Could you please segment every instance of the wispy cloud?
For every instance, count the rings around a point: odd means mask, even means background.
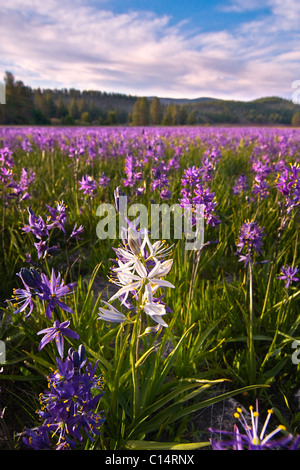
[[[298,76],[300,55],[299,48],[299,33],[292,12],[297,18],[299,26],[300,8],[296,1],[288,0],[283,6],[279,0],[267,0],[270,13],[257,20],[243,23],[230,30],[210,31],[199,31],[192,35],[184,30],[184,22],[173,27],[168,16],[160,16],[150,12],[145,13],[132,11],[120,15],[109,11],[107,2],[103,2],[103,9],[79,0],[62,2],[51,0],[44,3],[38,0],[11,0],[0,7],[0,33],[2,37],[0,67],[11,71],[26,83],[32,85],[96,89],[142,95],[151,95],[181,97],[211,96],[236,99],[251,99],[262,96],[276,95],[289,97],[292,93],[291,84]],[[226,6],[236,11],[245,10],[245,2],[235,0]],[[259,8],[258,1],[252,0],[247,8]]]

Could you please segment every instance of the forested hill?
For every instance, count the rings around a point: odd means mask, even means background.
[[[206,97],[191,100],[185,99],[175,99],[159,97],[141,97],[122,94],[97,91],[81,91],[73,89],[34,89],[17,80],[10,72],[6,72],[4,79],[6,91],[6,104],[0,104],[0,124],[39,125],[134,125],[186,125],[203,124],[280,125],[300,126],[300,105],[295,104],[291,101],[275,97],[263,98],[248,102],[240,101],[223,100]]]

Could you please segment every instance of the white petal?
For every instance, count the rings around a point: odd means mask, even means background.
[[[148,303],[152,303],[153,299],[153,291],[150,283],[147,283],[145,286],[145,296],[148,302]]]
[[[105,309],[99,308],[99,312],[101,313],[98,313],[100,319],[104,320],[104,321],[121,323],[125,321],[126,321],[126,317],[120,312],[118,312],[115,308],[114,311]]]
[[[154,278],[155,279],[150,279],[150,282],[156,284],[161,287],[165,287],[174,288],[176,287],[168,281],[160,279]]]
[[[143,278],[147,277],[147,273],[146,269],[140,261],[141,260],[136,260],[135,265],[136,270],[140,277]]]
[[[149,278],[149,279],[154,277],[159,271],[161,266],[161,262],[159,261],[157,261],[155,265],[150,272],[147,277]]]
[[[152,316],[151,318],[155,321],[160,325],[164,327],[168,327],[168,324],[160,317],[162,316]]]
[[[121,248],[120,248],[117,250],[119,253],[120,254],[126,259],[134,260],[135,258],[134,254],[131,253]]]
[[[138,336],[141,337],[142,337],[151,333],[155,333],[159,331],[162,327],[159,325],[158,325],[154,327],[147,327],[142,335]]]
[[[139,281],[127,285],[118,290],[109,300],[110,301],[114,300],[119,297],[125,293],[127,293],[130,291],[138,289],[141,285],[141,282]]]
[[[159,275],[167,275],[170,271],[172,267],[173,263],[173,260],[171,259],[169,260],[167,260],[162,263],[161,264],[161,269]]]
[[[157,303],[146,303],[144,307],[145,313],[151,316],[154,315],[159,315],[159,316],[167,314],[166,313],[165,306]]]
[[[150,240],[148,236],[148,233],[145,233],[145,234],[141,249],[141,252],[143,252],[143,250],[146,246],[146,244],[149,250],[150,256],[151,257],[152,257],[154,253],[154,251],[152,243],[151,244]]]
[[[119,267],[117,268],[113,268],[114,271],[129,270],[127,269],[133,268],[134,264],[134,260],[126,261],[128,262],[124,263],[123,262],[119,260],[118,263]]]

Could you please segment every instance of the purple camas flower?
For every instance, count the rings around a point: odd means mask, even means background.
[[[154,191],[159,188],[160,193],[160,197],[163,199],[168,199],[171,197],[171,193],[168,188],[169,188],[170,182],[168,177],[168,173],[169,171],[168,167],[165,163],[164,160],[162,160],[155,162],[155,163],[151,170],[151,174],[153,178],[151,185],[151,189]]]
[[[65,285],[61,277],[60,273],[56,276],[53,268],[51,274],[50,281],[45,274],[41,274],[41,279],[42,283],[41,288],[41,293],[39,294],[39,298],[47,302],[46,312],[46,316],[51,319],[52,317],[52,313],[56,305],[61,308],[61,309],[70,313],[74,313],[72,309],[68,306],[61,299],[65,298],[66,295],[69,295],[74,284]]]
[[[166,189],[162,189],[160,193],[160,198],[163,199],[170,199],[172,195],[171,191],[169,191],[169,190],[165,188]]]
[[[24,444],[31,448],[33,450],[51,450],[50,438],[49,437],[49,432],[56,429],[56,426],[41,426],[35,429],[31,429],[25,428],[25,436],[23,439]]]
[[[292,281],[299,281],[300,279],[300,278],[295,275],[298,273],[298,268],[293,266],[289,267],[291,266],[285,265],[287,266],[282,266],[280,275],[277,279],[286,281],[285,288],[287,289]]]
[[[53,325],[54,326],[41,330],[36,334],[45,334],[40,343],[38,349],[39,351],[47,344],[53,340],[55,340],[60,357],[63,357],[64,343],[64,336],[70,337],[74,339],[79,339],[79,335],[74,331],[68,328],[70,321],[66,321],[61,323],[57,319]]]
[[[69,238],[72,238],[80,240],[83,239],[79,236],[84,232],[84,228],[83,225],[79,225],[81,226],[77,227],[77,223],[75,223],[75,224]]]
[[[264,163],[258,160],[254,160],[253,165],[252,163],[252,168],[255,174],[255,177],[257,181],[261,181],[267,178],[267,176],[271,173],[272,169],[268,164],[269,163]]]
[[[164,174],[161,175],[152,181],[151,187],[154,192],[157,189],[161,190],[159,191],[167,190],[167,189],[169,186],[169,181],[166,175]]]
[[[127,178],[123,180],[124,187],[125,186],[133,186],[135,182],[134,173],[133,168],[134,170],[133,157],[132,155],[128,155],[125,162],[125,171]]]
[[[272,449],[283,450],[297,450],[300,439],[300,435],[295,437],[291,434],[285,433],[286,430],[284,426],[280,425],[276,427],[273,431],[266,435],[266,431],[272,414],[272,410],[268,410],[268,414],[260,432],[259,429],[259,419],[258,405],[256,402],[256,408],[255,412],[252,406],[249,407],[250,413],[250,423],[248,423],[243,413],[242,409],[239,406],[234,416],[238,421],[241,426],[244,433],[240,431],[239,427],[235,423],[233,432],[210,430],[210,431],[230,438],[228,440],[218,441],[211,439],[210,440],[213,450],[268,450]],[[283,437],[274,439],[275,436],[280,432],[284,433]]]
[[[50,247],[46,244],[46,241],[44,241],[40,240],[40,241],[34,243],[34,245],[37,251],[38,259],[43,258],[44,258],[50,253],[57,251],[59,247],[58,246],[58,245]]]
[[[185,170],[184,169],[184,173],[181,179],[181,184],[184,188],[191,189],[195,188],[198,183],[199,185],[200,181],[200,169],[194,166],[189,168]]]
[[[217,204],[215,200],[215,194],[208,189],[210,188],[205,188],[200,184],[196,186],[194,191],[195,195],[193,199],[193,204],[204,205],[204,217],[206,221],[209,225],[215,226],[220,223],[219,219],[215,214],[215,208]]]
[[[130,154],[126,157],[125,164],[125,170],[126,178],[122,180],[125,187],[127,186],[132,187],[134,186],[136,182],[138,182],[142,180],[142,172],[136,170],[139,166],[137,159],[131,154]]]
[[[13,152],[7,147],[3,147],[5,148],[0,148],[0,162],[4,165],[10,168],[12,168],[14,165]]]
[[[93,178],[89,175],[84,175],[80,181],[79,182],[80,187],[79,189],[83,191],[83,194],[87,194],[91,196],[94,196],[94,192],[96,191],[97,187],[97,185]]]
[[[277,177],[275,185],[280,192],[286,199],[285,205],[288,213],[295,207],[300,206],[300,167],[298,164],[294,164],[289,167],[286,166],[284,169]]]
[[[33,309],[33,304],[32,295],[33,295],[31,291],[27,285],[24,285],[24,289],[19,288],[15,289],[13,289],[13,299],[6,301],[10,301],[14,302],[13,306],[16,307],[20,304],[22,304],[18,309],[14,311],[15,314],[19,313],[23,311],[28,307],[29,307],[29,312],[25,315],[26,317],[30,315]]]
[[[81,156],[84,155],[85,151],[85,149],[81,147],[77,148],[75,147],[71,147],[68,149],[69,153],[69,157],[72,158],[76,159],[80,159]]]
[[[264,199],[269,196],[269,192],[270,186],[266,180],[268,176],[272,171],[272,167],[268,163],[268,158],[266,155],[262,157],[263,162],[257,159],[253,159],[252,168],[254,175],[254,181],[252,189],[252,193],[259,196],[259,197]]]
[[[176,155],[175,154],[168,162],[167,167],[168,171],[171,170],[179,170],[180,168],[180,164],[178,160],[178,156]],[[175,152],[182,152],[181,148],[177,148]]]
[[[264,235],[263,228],[260,228],[258,224],[254,221],[246,221],[241,227],[239,233],[239,237],[236,245],[238,249],[236,253],[240,255],[239,262],[244,261],[245,267],[249,261],[252,261],[255,254],[261,254],[262,244],[262,239]]]
[[[22,227],[22,231],[25,232],[31,232],[36,238],[40,239],[43,237],[48,237],[49,235],[48,227],[46,223],[42,218],[41,216],[36,216],[30,207],[27,208],[27,209],[29,216],[28,220],[28,224]]]
[[[26,152],[31,152],[32,150],[32,145],[30,141],[26,138],[24,138],[23,140],[22,138],[21,144],[21,148]]]
[[[270,193],[269,191],[270,187],[270,185],[264,180],[255,180],[255,181],[252,188],[252,193],[256,195],[259,195],[260,198],[264,199],[268,197]]]
[[[23,267],[20,272],[16,274],[21,280],[24,286],[24,289],[20,288],[13,289],[13,298],[6,302],[14,302],[14,307],[16,307],[20,304],[23,304],[13,313],[19,313],[23,311],[29,306],[29,312],[24,317],[28,317],[31,313],[33,309],[33,296],[40,294],[40,277],[36,271],[32,268],[29,270]]]
[[[182,208],[188,210],[190,207],[192,211],[192,216],[191,225],[193,226],[197,224],[197,207],[203,207],[203,215],[207,225],[215,226],[220,223],[219,217],[215,214],[215,208],[217,204],[215,200],[215,194],[201,184],[197,184],[193,190],[193,194],[187,189],[183,188],[181,192],[184,197],[179,199],[179,203]]]
[[[111,178],[107,177],[103,172],[99,180],[99,185],[103,187],[108,187],[110,183],[110,179]]]
[[[241,194],[247,190],[248,188],[248,180],[246,175],[244,174],[242,174],[236,181],[233,187],[233,194],[237,195]]]
[[[207,157],[203,159],[202,165],[200,168],[201,178],[202,182],[207,182],[212,180],[213,176],[214,169],[215,169],[213,164],[211,160]]]
[[[60,272],[56,277],[54,270],[52,269],[50,281],[44,273],[40,274],[32,268],[29,270],[23,267],[18,275],[21,279],[24,285],[25,289],[14,289],[14,298],[10,300],[16,304],[23,303],[14,313],[18,313],[24,310],[29,306],[30,310],[26,317],[31,314],[33,307],[33,298],[37,296],[38,298],[47,302],[46,312],[46,316],[51,319],[52,317],[52,313],[56,305],[61,308],[61,309],[70,313],[74,313],[72,309],[65,304],[62,300],[67,294],[70,294],[74,284],[64,285],[64,282],[61,278]]]
[[[66,207],[62,200],[61,202],[56,202],[56,207],[54,208],[48,205],[46,205],[49,211],[50,215],[48,219],[47,220],[48,229],[52,229],[52,228],[56,227],[60,228],[63,232],[65,234],[66,208]]]
[[[97,361],[94,366],[89,362],[84,369],[86,363],[84,346],[80,345],[77,351],[71,348],[65,361],[57,358],[57,369],[47,377],[49,389],[40,395],[40,402],[41,408],[38,413],[44,424],[34,430],[26,429],[23,441],[26,445],[34,449],[49,449],[64,450],[75,449],[77,445],[83,441],[85,436],[91,439],[101,434],[100,429],[105,420],[101,412],[94,412],[103,394],[103,387],[101,377],[95,374],[99,363]]]
[[[30,194],[28,192],[29,187],[33,182],[35,178],[35,174],[33,171],[29,171],[25,168],[22,168],[22,170],[19,182],[14,181],[11,177],[9,184],[6,186],[12,189],[12,193],[9,196],[10,198],[15,197],[19,198],[20,202],[26,200],[30,198]]]
[[[13,181],[13,173],[11,169],[10,168],[2,167],[0,169],[0,180],[2,183],[4,185],[8,187]]]
[[[34,244],[37,251],[38,259],[43,258],[47,255],[56,251],[59,249],[59,245],[52,246],[48,246],[50,239],[51,230],[56,229],[61,230],[65,237],[66,233],[65,223],[67,219],[66,210],[66,205],[62,202],[56,202],[56,206],[52,207],[46,204],[49,213],[46,218],[46,222],[41,216],[36,216],[30,207],[26,208],[29,214],[28,223],[22,227],[24,233],[29,232],[33,234],[37,240]],[[79,238],[79,236],[83,231],[83,226],[77,227],[76,223],[72,232],[68,239],[73,238]]]

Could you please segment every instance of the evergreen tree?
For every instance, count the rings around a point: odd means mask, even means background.
[[[61,95],[58,99],[56,109],[56,117],[60,119],[63,118],[68,115],[68,110],[62,97]]]
[[[107,114],[106,123],[109,125],[116,125],[117,123],[117,114],[115,110],[109,110]]]
[[[299,127],[300,125],[300,112],[296,112],[296,114],[295,112],[292,118],[291,123],[293,127]]]
[[[70,117],[74,120],[79,119],[80,115],[80,112],[78,104],[75,98],[72,98],[69,108],[69,113]]]
[[[180,125],[185,125],[187,122],[187,118],[188,114],[187,111],[187,107],[183,105],[181,107],[180,105],[179,112],[178,121]]]
[[[150,121],[153,125],[157,125],[161,124],[163,116],[163,111],[162,106],[160,101],[156,96],[152,101],[150,105]]]
[[[193,125],[196,124],[196,115],[194,111],[191,111],[188,116],[187,122],[189,125]]]
[[[86,124],[89,124],[91,121],[90,115],[88,111],[84,111],[81,115],[81,121]]]
[[[174,125],[178,124],[178,107],[174,104],[169,104],[166,108],[163,120],[163,124],[169,126],[174,126]]]
[[[54,101],[52,92],[49,89],[41,94],[40,104],[41,108],[40,108],[44,116],[48,119],[50,119],[56,116],[56,106]]]
[[[178,124],[179,114],[179,109],[177,105],[173,104],[171,108],[171,124],[174,126]]]
[[[138,98],[134,105],[132,117],[132,124],[135,126],[145,126],[149,125],[149,104],[147,98],[143,97],[142,98]]]
[[[163,125],[169,126],[172,125],[172,109],[171,105],[168,105],[165,110],[164,114],[163,121],[162,120]]]
[[[25,86],[22,81],[15,81],[13,74],[9,72],[6,72],[4,80],[5,81],[6,103],[7,104],[3,105],[2,114],[3,124],[34,124],[34,106],[33,93],[30,87]]]

